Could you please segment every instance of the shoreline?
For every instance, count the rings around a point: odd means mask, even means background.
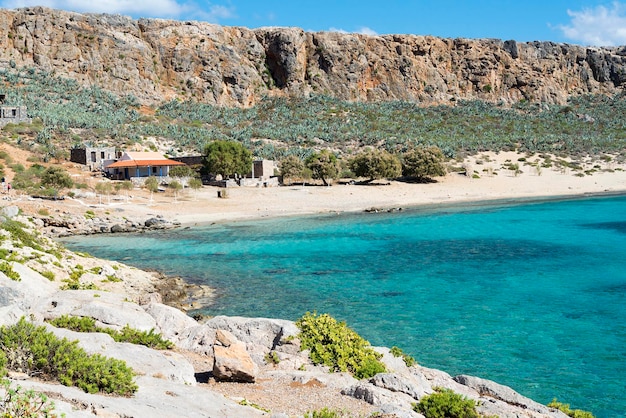
[[[16,205],[39,221],[44,233],[52,237],[126,232],[139,233],[154,229],[186,228],[227,222],[248,221],[287,217],[350,214],[369,212],[416,211],[437,211],[457,206],[474,207],[487,205],[514,204],[602,196],[626,195],[626,162],[587,158],[586,163],[577,162],[582,169],[576,170],[563,169],[563,165],[538,170],[541,160],[536,158],[516,172],[510,170],[511,161],[530,159],[514,152],[502,153],[484,153],[447,164],[452,172],[429,183],[411,183],[396,181],[386,181],[382,184],[336,184],[331,187],[296,184],[265,188],[253,187],[228,187],[226,198],[218,197],[219,187],[206,186],[194,191],[187,189],[176,195],[169,191],[152,194],[146,190],[137,188],[124,195],[99,196],[91,192],[76,190],[74,197],[59,201],[35,199],[28,196],[13,196],[6,204]],[[462,164],[466,171],[461,173],[451,164]],[[94,185],[94,180],[82,179],[88,184]]]
[[[198,190],[185,189],[175,195],[170,191],[152,194],[138,187],[127,193],[105,196],[82,190],[72,190],[74,197],[59,201],[41,200],[22,195],[5,196],[6,204],[19,206],[24,212],[44,221],[46,229],[50,236],[116,232],[132,232],[150,229],[199,226],[219,222],[311,215],[350,213],[437,208],[460,205],[477,206],[502,202],[525,202],[626,194],[626,162],[615,156],[599,156],[580,158],[576,160],[545,156],[530,156],[514,152],[484,152],[467,158],[446,162],[449,173],[429,183],[410,183],[398,181],[387,181],[368,184],[336,184],[330,187],[311,185],[293,184],[267,188],[251,187],[228,187],[226,199],[218,197],[219,187],[205,186]],[[93,188],[98,181],[89,173],[83,172],[74,179]],[[145,221],[154,217],[163,225],[145,228]],[[519,167],[515,172],[511,168],[511,164]],[[116,224],[122,228],[111,229]]]
[[[260,217],[256,216],[232,218],[228,217],[216,220],[181,222],[172,229],[203,227],[219,224],[242,222],[250,222],[266,220],[289,219],[304,217],[349,216],[372,214],[397,213],[414,213],[418,212],[429,213],[436,213],[441,210],[445,211],[452,210],[475,209],[489,207],[502,207],[518,205],[547,203],[551,202],[572,201],[587,199],[621,197],[626,196],[626,189],[621,191],[593,192],[580,194],[501,198],[447,202],[442,204],[430,203],[412,205],[401,207],[375,207],[341,211],[330,211],[287,213],[277,214]]]

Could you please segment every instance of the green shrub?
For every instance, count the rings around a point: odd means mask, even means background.
[[[50,281],[54,281],[55,280],[55,276],[54,272],[47,270],[45,271],[40,272],[41,275],[46,278]]]
[[[10,233],[11,237],[13,241],[20,244],[34,249],[40,251],[44,251],[40,244],[39,245],[40,237],[36,234],[25,230],[26,225],[14,220],[7,219],[2,222],[1,227]]]
[[[340,418],[346,415],[338,411],[329,409],[325,407],[319,410],[307,412],[304,416],[304,418]]]
[[[75,316],[63,315],[47,322],[56,327],[68,329],[77,332],[100,332],[96,324],[94,319],[90,317],[81,317]]]
[[[301,349],[310,349],[310,358],[316,364],[323,364],[329,367],[333,371],[350,372],[357,378],[368,378],[378,373],[385,372],[385,366],[379,361],[381,355],[373,350],[368,342],[347,326],[345,322],[338,322],[328,314],[307,313],[295,323],[300,330]]]
[[[268,409],[264,408],[257,404],[249,401],[245,399],[241,399],[243,400],[239,401],[239,405],[245,406],[249,406],[253,408],[257,409],[261,411],[269,413],[271,411]]]
[[[38,418],[40,417],[53,418],[59,417],[54,412],[55,406],[54,402],[50,401],[47,396],[43,393],[36,392],[32,390],[26,390],[19,386],[13,387],[9,381],[5,379],[0,379],[0,387],[3,388],[4,396],[0,398],[0,417],[7,418],[17,417],[26,418]]]
[[[105,280],[103,281],[110,282],[122,282],[122,279],[121,279],[117,277],[113,274],[114,275],[107,275]]]
[[[419,403],[414,405],[414,410],[422,414],[427,418],[480,418],[476,410],[476,403],[472,400],[464,397],[448,389],[435,388],[436,392],[421,399]]]
[[[569,404],[565,404],[560,402],[559,403],[555,397],[547,406],[553,408],[555,408],[561,411],[570,417],[575,418],[595,418],[591,412],[577,409],[572,410]]]
[[[278,364],[280,363],[280,359],[276,351],[271,351],[265,355],[265,358],[264,358],[267,364]]]
[[[70,341],[58,338],[42,326],[36,326],[22,318],[16,325],[0,327],[0,349],[5,353],[8,369],[23,372],[49,380],[58,380],[62,385],[78,387],[89,393],[101,392],[127,396],[135,392],[137,387],[133,380],[134,373],[123,361],[109,358],[99,355],[90,355],[77,345],[77,341]]]
[[[391,354],[395,357],[402,357],[407,367],[410,367],[416,364],[416,363],[415,359],[411,356],[403,352],[403,350],[396,346],[393,346],[390,350]]]
[[[4,261],[0,262],[0,272],[4,273],[9,279],[16,281],[21,281],[21,277],[20,277],[19,273],[15,272],[12,267],[8,262]]]
[[[5,376],[7,372],[6,368],[7,362],[6,354],[2,351],[0,351],[0,377],[4,377]]]
[[[90,317],[81,317],[64,315],[48,322],[56,327],[69,329],[76,332],[96,332],[107,333],[117,342],[127,342],[157,349],[170,349],[174,346],[170,341],[163,339],[160,334],[155,333],[153,329],[147,332],[131,328],[127,325],[120,331],[104,327],[98,327],[94,319]]]
[[[115,341],[120,342],[127,342],[146,346],[151,348],[160,349],[170,349],[174,346],[170,341],[164,340],[160,334],[155,333],[153,329],[147,332],[131,328],[127,325],[120,331],[118,331],[114,334],[111,334]]]

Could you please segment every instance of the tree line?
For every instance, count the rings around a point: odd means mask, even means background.
[[[393,154],[385,150],[368,148],[347,159],[341,159],[330,150],[324,149],[313,153],[305,159],[292,155],[287,156],[280,161],[280,173],[283,177],[283,181],[288,180],[312,178],[322,181],[324,185],[329,185],[331,180],[338,178],[348,170],[352,176],[365,179],[364,184],[380,179],[393,179],[401,177],[407,177],[423,182],[433,177],[445,175],[444,156],[441,150],[436,147],[417,147],[399,155]],[[206,146],[204,152],[204,169],[207,173],[216,174],[226,177],[237,174],[244,175],[250,171],[252,160],[252,153],[241,144],[233,141],[214,141]]]

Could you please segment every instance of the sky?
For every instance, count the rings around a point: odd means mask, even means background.
[[[374,35],[401,34],[430,35],[449,38],[496,38],[504,40],[513,39],[520,42],[547,41],[595,46],[626,46],[626,0],[615,1],[587,0],[420,0],[334,0],[217,0],[213,1],[185,0],[0,0],[0,7],[10,9],[37,5],[78,12],[111,13],[140,18],[161,18],[181,20],[198,20],[228,26],[241,26],[252,28],[271,26],[299,27],[307,31],[336,31]]]

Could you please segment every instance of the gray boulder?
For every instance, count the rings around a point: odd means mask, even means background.
[[[253,359],[257,364],[261,365],[265,363],[264,358],[267,353],[273,350],[286,352],[290,354],[297,354],[299,347],[295,347],[292,341],[288,341],[290,337],[295,337],[299,332],[299,330],[292,321],[261,318],[250,318],[217,316],[205,322],[206,326],[211,328],[229,331],[239,340],[246,344],[247,349]]]
[[[124,226],[119,224],[115,224],[110,227],[110,232],[113,233],[118,233],[127,232],[127,228]]]
[[[16,262],[9,262],[12,268],[19,276],[19,281],[9,279],[5,274],[0,272],[0,306],[7,306],[15,304],[20,308],[26,311],[32,306],[37,306],[41,299],[52,294],[58,290],[50,281],[28,267]]]
[[[165,226],[168,222],[163,218],[154,217],[148,219],[144,222],[144,226],[147,228],[157,228]]]
[[[363,400],[375,406],[392,405],[400,409],[408,411],[412,410],[412,404],[415,403],[415,399],[403,393],[395,392],[390,391],[367,382],[362,381],[350,387],[346,388],[341,391],[342,394]]]
[[[215,344],[216,336],[216,329],[203,325],[198,325],[194,327],[184,329],[177,337],[172,340],[179,348],[208,356],[213,357],[213,345]]]
[[[143,307],[146,313],[147,313],[153,317],[160,332],[163,337],[172,341],[176,341],[177,338],[185,329],[195,327],[198,325],[197,321],[187,315],[183,312],[175,308],[159,303],[151,303]]]
[[[4,306],[0,306],[0,326],[12,325],[18,322],[20,318],[26,315],[24,311],[15,304],[14,305]],[[0,300],[3,292],[4,288],[0,288]]]
[[[369,382],[378,387],[386,389],[393,392],[397,392],[406,394],[417,400],[431,391],[425,391],[425,388],[420,388],[412,382],[408,378],[389,373],[380,373],[369,379]]]
[[[5,206],[0,209],[0,216],[10,219],[15,218],[19,213],[19,207],[14,205],[9,205],[11,206]]]

